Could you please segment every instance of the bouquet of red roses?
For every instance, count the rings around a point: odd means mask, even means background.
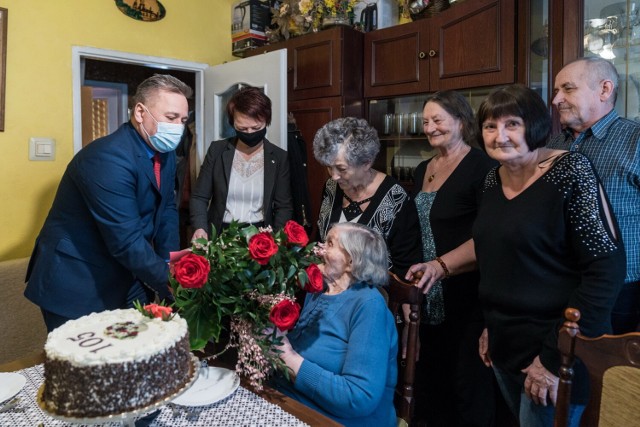
[[[202,349],[209,340],[219,341],[225,318],[229,318],[230,340],[227,348],[235,346],[238,350],[238,362],[236,370],[248,377],[255,387],[261,387],[262,380],[275,368],[282,368],[283,364],[273,346],[281,342],[276,329],[284,332],[294,327],[301,309],[295,301],[296,291],[320,292],[323,287],[322,275],[317,265],[319,259],[315,254],[316,243],[311,243],[303,227],[290,220],[281,231],[273,232],[271,228],[243,227],[234,222],[219,235],[213,235],[211,240],[199,239],[195,241],[191,252],[172,264],[170,279],[176,301],[175,305],[188,324],[192,350]]]

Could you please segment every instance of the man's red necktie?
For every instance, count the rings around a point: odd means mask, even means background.
[[[158,188],[159,190],[160,186],[160,172],[161,168],[160,157],[160,153],[156,152],[153,158],[153,165],[154,173],[156,180]]]

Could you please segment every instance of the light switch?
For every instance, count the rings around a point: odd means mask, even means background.
[[[31,137],[29,141],[29,159],[36,161],[50,161],[55,160],[55,139],[51,138],[37,137]]]

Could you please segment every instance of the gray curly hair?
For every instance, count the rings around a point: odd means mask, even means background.
[[[317,132],[313,141],[313,150],[315,159],[323,165],[329,166],[333,164],[340,150],[343,149],[346,160],[349,166],[361,166],[374,162],[380,150],[380,143],[377,131],[364,119],[351,117],[347,117],[334,120],[326,124]]]

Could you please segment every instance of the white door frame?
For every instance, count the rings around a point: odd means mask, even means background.
[[[204,70],[208,68],[208,64],[185,61],[175,59],[143,55],[126,52],[80,46],[72,46],[72,85],[73,107],[73,141],[74,153],[78,152],[82,147],[81,87],[82,79],[81,59],[86,58],[133,64],[148,67],[162,69],[174,69],[195,72],[195,86],[194,90],[196,119],[196,146],[201,162],[203,158],[204,136],[203,116],[204,108]]]

